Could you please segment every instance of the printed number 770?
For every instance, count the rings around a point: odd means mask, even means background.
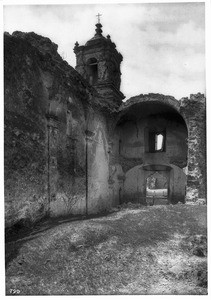
[[[18,289],[10,289],[10,294],[19,294],[20,292],[20,290]]]

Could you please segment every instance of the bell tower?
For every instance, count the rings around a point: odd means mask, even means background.
[[[94,26],[96,26],[95,33],[94,37],[87,41],[86,45],[80,46],[78,42],[75,43],[74,52],[76,55],[76,70],[97,90],[100,95],[106,99],[106,101],[111,101],[117,105],[120,105],[125,97],[121,92],[120,89],[121,78],[120,65],[123,58],[121,54],[117,51],[115,43],[111,41],[110,34],[105,37],[102,34],[102,26],[98,17],[98,23]]]

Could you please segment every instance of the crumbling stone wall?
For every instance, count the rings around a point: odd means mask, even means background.
[[[186,165],[186,142],[179,144],[180,140],[184,141],[186,137],[186,131],[170,122],[171,129],[168,136],[167,155],[163,153],[145,153],[143,125],[143,115],[130,124],[131,131],[126,128],[122,133],[123,122],[116,131],[115,125],[126,113],[131,123],[131,116],[136,110],[130,112],[130,106],[137,103],[149,102],[153,111],[157,103],[169,107],[182,115],[188,128],[187,200],[195,200],[206,197],[206,154],[205,99],[203,95],[191,95],[190,99],[184,98],[179,102],[172,97],[155,94],[137,96],[128,101],[118,110],[119,100],[114,102],[116,95],[112,94],[113,100],[106,99],[71,67],[57,54],[57,46],[48,39],[33,33],[14,32],[12,36],[6,33],[4,39],[5,53],[4,57],[5,69],[4,83],[5,99],[5,161],[5,215],[6,227],[19,222],[24,224],[34,222],[45,216],[57,216],[75,214],[98,213],[122,202],[124,197],[124,188],[126,180],[130,190],[130,185],[135,183],[127,176],[137,173],[135,190],[139,176],[143,186],[145,182],[145,175],[141,177],[137,168],[139,166],[158,163],[170,166],[175,174],[171,176],[171,184],[174,184],[176,198],[180,199],[185,185],[185,175],[182,170]],[[144,185],[140,192],[144,194]],[[141,197],[139,192],[136,197]]]
[[[32,33],[15,32],[13,35],[5,34],[5,165],[5,184],[6,226],[10,226],[20,221],[34,222],[47,215],[56,216],[71,214],[86,214],[86,201],[93,201],[89,213],[97,212],[106,207],[107,203],[101,199],[108,193],[108,179],[109,175],[105,172],[96,178],[96,188],[99,192],[95,195],[91,195],[93,191],[92,186],[87,187],[87,172],[93,175],[98,168],[99,159],[104,163],[101,169],[106,171],[107,159],[107,127],[104,115],[108,111],[108,107],[100,104],[101,100],[93,88],[71,67],[57,54],[57,46],[48,39]],[[93,160],[89,162],[87,170],[87,130],[90,126],[95,128],[96,137],[91,152]],[[106,187],[101,194],[98,179],[101,185]],[[90,122],[90,111],[95,116]],[[100,153],[100,158],[95,154]],[[101,144],[100,148],[95,145]]]
[[[40,218],[46,214],[48,201],[47,188],[47,174],[46,170],[47,162],[46,139],[46,120],[45,115],[47,107],[46,96],[40,76],[38,52],[28,43],[26,43],[19,39],[6,34],[4,42],[5,49],[4,54],[5,71],[4,76],[5,105],[4,114],[5,131],[4,140],[5,194],[5,214],[6,226],[10,226],[17,222],[29,222]]]
[[[180,110],[186,121],[188,129],[188,159],[187,182],[187,196],[186,194],[187,201],[192,201],[196,202],[199,198],[206,198],[206,100],[203,94],[199,94],[194,95],[190,95],[190,98],[182,98],[180,101]]]

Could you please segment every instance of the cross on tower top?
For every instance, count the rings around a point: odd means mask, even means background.
[[[98,23],[100,23],[100,16],[102,16],[102,15],[98,13],[97,15],[96,15],[98,19]]]

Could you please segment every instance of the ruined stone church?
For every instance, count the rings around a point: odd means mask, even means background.
[[[16,31],[12,35],[4,33],[4,81],[5,103],[4,117],[5,127],[4,145],[5,189],[5,213],[6,227],[25,220],[33,223],[46,216],[55,217],[74,215],[87,215],[100,213],[127,202],[136,202],[147,205],[148,180],[154,178],[159,186],[166,189],[167,202],[172,204],[203,201],[206,197],[206,130],[205,97],[200,93],[177,101],[174,97],[157,94],[141,94],[123,102],[124,96],[120,90],[121,76],[120,66],[123,58],[109,35],[105,37],[102,32],[102,25],[97,22],[94,36],[84,45],[75,42],[76,68],[71,67],[57,52],[57,45],[48,39],[34,33],[25,33]],[[153,186],[153,179],[149,182]]]

